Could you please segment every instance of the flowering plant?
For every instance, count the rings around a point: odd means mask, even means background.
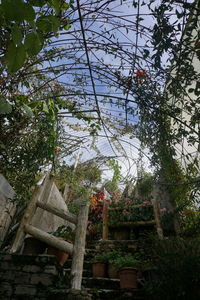
[[[149,221],[154,219],[153,214],[153,210],[151,201],[140,201],[137,199],[132,199],[126,198],[116,203],[114,203],[109,206],[112,208],[116,208],[116,210],[110,210],[109,215],[109,223],[112,227],[112,225],[116,225],[121,222],[128,222],[145,221]]]

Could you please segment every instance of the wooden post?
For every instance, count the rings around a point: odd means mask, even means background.
[[[49,212],[62,218],[63,219],[68,221],[76,225],[77,223],[77,216],[73,214],[72,214],[69,212],[62,211],[58,209],[50,204],[41,202],[42,201],[38,201],[37,204],[37,206]]]
[[[49,245],[67,253],[72,254],[73,252],[73,244],[70,243],[66,241],[59,239],[56,237],[37,228],[31,225],[27,224],[26,223],[24,230],[25,228],[25,232],[42,241]]]
[[[76,229],[76,233],[74,247],[72,263],[71,272],[71,287],[72,289],[81,290],[82,275],[83,269],[85,246],[86,233],[88,217],[89,209],[89,203],[85,203],[87,204],[83,206],[82,205],[79,212],[77,225]]]
[[[108,204],[105,200],[104,202],[103,207],[103,235],[102,239],[104,240],[108,240],[109,231],[108,224]]]
[[[158,235],[160,239],[163,239],[163,231],[161,225],[160,213],[158,205],[156,200],[152,200],[152,202],[154,214],[156,225]]]
[[[10,250],[10,253],[13,253],[18,251],[22,244],[25,236],[25,230],[24,232],[25,225],[29,223],[31,220],[34,214],[37,207],[36,202],[41,199],[46,191],[49,189],[52,183],[53,182],[49,179],[49,175],[47,175],[42,185],[40,186],[36,186],[35,189],[32,199],[29,204],[26,210],[19,227],[13,244]]]

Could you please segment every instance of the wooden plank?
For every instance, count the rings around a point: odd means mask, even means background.
[[[76,225],[77,223],[77,216],[73,214],[72,214],[69,212],[62,211],[58,209],[50,204],[41,202],[42,201],[37,201],[37,206],[49,212],[62,218],[63,219],[68,221]]]
[[[16,211],[16,203],[12,201],[15,195],[15,193],[13,189],[9,183],[6,179],[1,173],[0,176],[0,247],[4,241],[7,234],[12,221],[14,215]]]
[[[163,239],[163,231],[161,225],[160,211],[158,205],[157,201],[155,200],[152,201],[153,207],[155,220],[157,229],[157,232],[160,239]]]
[[[109,233],[108,220],[108,210],[109,206],[107,202],[104,202],[103,209],[103,238],[102,236],[103,240],[108,240]]]
[[[85,246],[86,232],[88,219],[89,207],[89,203],[85,203],[87,204],[83,206],[80,209],[78,217],[78,221],[76,231],[74,250],[72,262],[71,273],[71,288],[77,290],[81,290],[82,275],[83,269],[84,258],[85,250]]]
[[[146,227],[156,225],[156,221],[154,220],[150,220],[152,221],[145,221],[129,222],[121,222],[116,225],[109,225],[110,228],[128,227],[132,228],[142,226]]]
[[[45,180],[41,186],[36,186],[33,195],[32,199],[29,204],[26,210],[22,219],[19,227],[13,244],[10,250],[10,253],[13,253],[18,251],[22,245],[25,236],[25,232],[24,229],[25,225],[29,223],[31,220],[34,214],[37,207],[36,204],[37,201],[42,198],[44,194],[50,187],[52,183],[50,179],[49,181],[49,175],[47,175],[45,179]]]
[[[28,233],[37,239],[55,248],[70,254],[74,253],[73,252],[73,244],[69,243],[54,236],[35,227],[31,225],[27,224],[26,224],[24,228],[25,232]]]
[[[41,241],[46,243],[46,244],[56,248],[67,253],[72,254],[73,252],[73,244],[70,243],[66,241],[60,239],[54,236],[39,229],[31,225],[27,224],[26,223],[24,230],[25,228],[25,232],[35,237],[36,239],[41,240]]]
[[[132,205],[128,206],[124,206],[123,208],[119,207],[109,207],[108,210],[113,211],[118,210],[131,209],[143,207],[144,206],[138,205]],[[154,204],[149,205],[151,204],[145,206],[151,206]]]

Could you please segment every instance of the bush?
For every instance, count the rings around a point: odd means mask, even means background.
[[[151,282],[147,282],[145,287],[148,295],[152,299],[159,299],[172,300],[176,299],[184,300],[188,299],[193,300],[200,299],[199,291],[200,275],[200,241],[192,239],[188,240],[178,239],[176,238],[168,240],[158,241],[155,246],[155,256],[154,261],[155,271],[154,278]]]

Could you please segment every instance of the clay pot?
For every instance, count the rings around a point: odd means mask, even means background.
[[[49,247],[47,250],[47,254],[56,256],[57,259],[59,264],[62,266],[65,264],[69,256],[69,254],[55,248],[53,248]]]
[[[120,288],[123,289],[134,289],[138,288],[137,275],[137,269],[131,267],[127,267],[125,268],[124,268],[119,271],[120,283]]]
[[[92,265],[92,269],[93,277],[98,277],[102,278],[106,277],[106,263],[100,262],[93,262]]]
[[[47,245],[43,242],[33,237],[29,237],[25,239],[24,243],[23,254],[34,255],[43,254],[45,252],[46,248]]]
[[[114,265],[112,264],[108,264],[108,277],[112,279],[119,279],[119,276],[118,271]]]
[[[130,229],[128,228],[117,228],[113,230],[113,236],[114,240],[129,240],[130,238]]]

